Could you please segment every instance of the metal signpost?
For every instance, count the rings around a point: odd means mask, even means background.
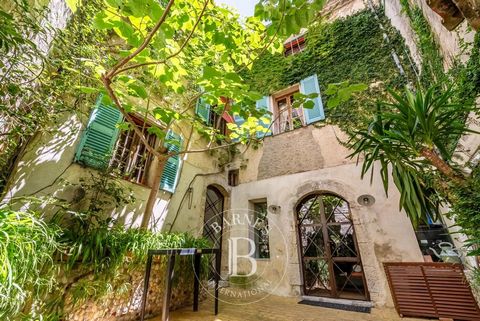
[[[195,275],[194,282],[194,286],[193,311],[198,311],[199,295],[199,289],[200,283],[199,279],[201,271],[201,256],[204,254],[215,255],[215,304],[214,311],[216,316],[218,313],[218,300],[221,254],[220,249],[213,249],[182,248],[178,249],[149,250],[146,268],[142,298],[141,313],[141,321],[144,321],[147,298],[151,271],[153,262],[153,256],[159,256],[163,255],[168,256],[166,275],[165,290],[162,309],[162,321],[169,321],[169,310],[173,278],[174,274],[175,257],[178,255],[183,256],[194,256],[194,271]]]

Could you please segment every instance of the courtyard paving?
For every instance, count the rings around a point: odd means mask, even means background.
[[[372,309],[371,314],[365,313],[355,312],[298,304],[301,299],[290,297],[269,296],[254,303],[244,304],[241,299],[235,299],[235,303],[220,302],[219,309],[219,313],[216,317],[213,312],[214,306],[213,299],[210,298],[201,303],[198,312],[193,312],[191,307],[184,308],[171,313],[170,317],[170,321],[262,321],[400,321],[425,321],[425,319],[404,318],[400,318],[394,309]],[[157,317],[151,320],[160,321],[162,317]],[[232,302],[231,297],[227,301]]]

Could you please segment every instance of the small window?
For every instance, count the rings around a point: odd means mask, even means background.
[[[266,259],[270,258],[269,239],[269,230],[267,214],[267,202],[257,202],[253,203],[254,215],[254,223],[253,230],[255,246],[255,257],[259,259]]]
[[[154,158],[152,154],[147,149],[145,145],[135,133],[133,130],[123,130],[120,134],[116,144],[115,150],[112,157],[111,166],[116,169],[117,175],[126,180],[144,185],[147,185],[148,174],[150,166]],[[150,126],[140,119],[132,116],[135,122],[135,125],[143,132],[145,137],[151,146],[155,146],[157,139],[156,135],[148,133],[148,129]]]
[[[219,115],[215,112],[210,112],[209,116],[209,120],[206,124],[218,130],[218,133],[222,135],[226,135],[227,130],[226,121],[223,117]]]
[[[237,186],[239,183],[239,169],[228,170],[228,182],[229,186]]]
[[[287,56],[292,55],[296,53],[301,52],[305,49],[305,38],[303,35],[297,37],[292,40],[289,41],[284,44],[284,52],[285,56]]]
[[[295,99],[294,94],[298,93],[298,89],[285,95],[275,98],[274,104],[275,124],[274,124],[277,133],[281,133],[299,128],[305,126],[303,113],[303,109],[301,107],[297,108],[293,108],[293,104]]]

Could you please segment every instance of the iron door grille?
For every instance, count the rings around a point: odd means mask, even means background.
[[[421,262],[403,263],[384,263],[386,273],[396,309],[400,316],[442,318],[448,318],[456,320],[473,321],[480,321],[480,310],[476,301],[466,280],[463,270],[463,266],[459,264],[441,263],[425,263]]]

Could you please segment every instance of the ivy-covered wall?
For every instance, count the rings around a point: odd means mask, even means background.
[[[311,27],[306,36],[306,46],[303,52],[286,57],[282,54],[265,54],[262,59],[255,63],[250,71],[243,74],[252,87],[266,95],[298,82],[302,79],[313,74],[317,73],[322,92],[326,89],[329,84],[347,81],[351,83],[364,83],[370,85],[370,88],[350,101],[335,108],[326,108],[326,120],[339,124],[342,128],[347,129],[363,124],[369,119],[374,108],[373,100],[384,95],[386,87],[401,88],[414,78],[414,74],[403,39],[397,30],[393,28],[380,7],[376,12],[365,10],[351,16],[336,20],[331,23],[318,23]],[[406,75],[401,74],[392,57],[392,51],[396,51]],[[325,107],[328,102],[328,96],[321,94]],[[389,42],[384,37],[385,32],[388,36]]]

